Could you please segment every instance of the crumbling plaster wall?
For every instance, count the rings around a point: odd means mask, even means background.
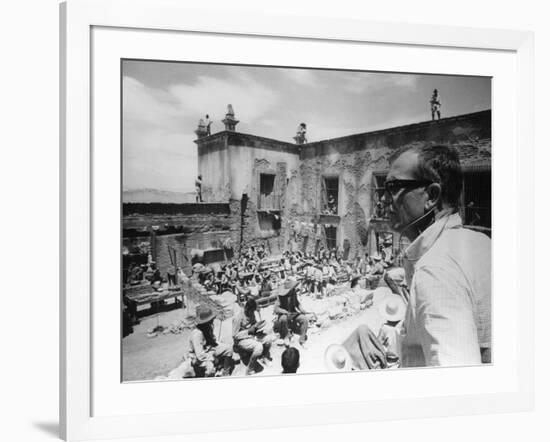
[[[458,149],[464,167],[491,163],[491,111],[486,111],[434,122],[429,122],[313,143],[303,146],[301,152],[299,172],[291,178],[293,192],[289,192],[289,215],[307,223],[315,223],[319,218],[321,199],[321,181],[323,176],[334,175],[339,176],[339,191],[338,214],[340,218],[338,245],[342,248],[345,238],[349,240],[351,248],[350,253],[352,257],[367,250],[371,218],[374,210],[372,206],[374,187],[373,173],[379,172],[386,173],[394,157],[403,150],[417,146],[429,144],[450,144]]]
[[[240,213],[241,207],[240,202],[244,193],[247,195],[246,209],[243,218],[242,233],[237,240],[241,247],[258,244],[263,244],[271,253],[276,254],[281,253],[285,246],[284,239],[286,235],[286,200],[288,175],[299,166],[299,152],[296,146],[288,143],[240,133],[230,133],[228,141],[228,149],[230,153],[230,180],[232,207]],[[279,210],[271,213],[258,214],[258,203],[260,191],[260,176],[263,172],[275,175],[275,183],[274,188],[279,204]],[[273,219],[273,229],[261,229],[259,219],[260,215]]]
[[[288,195],[294,200],[290,202],[292,215],[301,221],[311,224],[320,223],[324,226],[321,203],[321,180],[327,176],[338,176],[339,180],[338,210],[339,222],[339,232],[336,243],[342,248],[345,239],[349,240],[351,248],[350,253],[354,254],[358,247],[366,245],[367,239],[368,220],[372,211],[372,172],[377,171],[384,171],[388,166],[388,158],[392,151],[386,147],[375,147],[367,145],[362,149],[355,149],[353,140],[342,140],[334,142],[327,141],[320,146],[309,146],[303,149],[302,158],[299,174],[296,178],[296,187],[300,191],[295,195]],[[314,246],[313,240],[308,251],[312,251]]]

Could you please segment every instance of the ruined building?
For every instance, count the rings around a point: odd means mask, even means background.
[[[421,144],[450,144],[457,148],[460,154],[465,176],[461,214],[466,223],[491,234],[491,110],[442,119],[302,144],[296,144],[238,132],[234,111],[230,105],[224,120],[225,130],[208,136],[201,124],[197,129],[198,168],[203,180],[203,204],[145,205],[125,204],[123,228],[128,243],[135,243],[139,231],[145,237],[156,227],[152,247],[157,258],[170,253],[178,257],[178,265],[189,266],[192,248],[204,250],[206,261],[225,260],[245,245],[263,244],[275,255],[286,249],[314,251],[321,247],[340,248],[348,259],[361,253],[377,251],[384,240],[391,241],[396,252],[403,248],[400,238],[390,232],[382,205],[378,203],[390,160],[400,149]]]

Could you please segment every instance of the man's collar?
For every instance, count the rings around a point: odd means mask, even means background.
[[[450,209],[446,209],[437,214],[434,223],[424,230],[409,246],[406,250],[404,256],[407,261],[414,265],[434,244],[444,230],[458,227],[462,225],[462,221],[459,214]]]

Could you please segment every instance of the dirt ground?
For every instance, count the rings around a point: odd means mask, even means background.
[[[122,340],[122,377],[124,381],[148,380],[167,375],[172,369],[180,364],[183,356],[188,351],[189,330],[184,330],[179,334],[160,334],[153,338],[147,338],[147,331],[157,325],[157,317],[153,315],[141,319],[140,324],[134,326],[134,332]],[[178,309],[159,313],[158,321],[162,326],[167,326],[174,321],[184,319],[186,315],[185,309]]]
[[[182,358],[188,352],[190,330],[184,329],[180,334],[159,334],[155,337],[147,337],[147,332],[158,324],[167,326],[176,321],[185,319],[193,309],[191,305],[188,310],[181,308],[161,313],[143,318],[140,324],[134,326],[134,332],[123,339],[122,347],[123,353],[123,381],[133,381],[163,379],[180,379],[182,371]],[[304,350],[297,343],[297,336],[291,344],[300,350],[300,364],[299,373],[312,373],[327,372],[324,362],[324,354],[328,345],[342,342],[359,324],[367,324],[376,334],[383,323],[378,310],[379,300],[389,290],[385,288],[375,290],[374,304],[356,315],[335,321],[326,330],[313,327],[308,330],[308,341]],[[272,349],[273,363],[255,376],[275,375],[281,373],[280,356],[285,347],[274,345]],[[215,319],[214,328],[221,342],[231,343],[232,317],[221,323]],[[261,317],[271,323],[273,306],[261,310]],[[235,367],[234,376],[244,376],[246,367],[241,363]]]

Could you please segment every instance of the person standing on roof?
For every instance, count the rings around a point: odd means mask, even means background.
[[[206,136],[210,136],[211,134],[211,128],[212,122],[210,119],[208,114],[206,114],[205,120],[206,132]]]
[[[196,202],[199,203],[199,202],[203,202],[202,195],[202,175],[198,175],[198,176],[195,181],[196,198]]]
[[[439,94],[437,89],[434,89],[433,94],[430,101],[432,121],[435,120],[436,113],[438,121],[441,117],[441,113],[440,111],[441,105],[441,98]]]

